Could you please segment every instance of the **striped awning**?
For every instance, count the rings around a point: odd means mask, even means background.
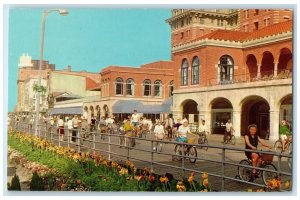
[[[75,114],[82,115],[83,113],[83,108],[80,106],[76,107],[69,107],[57,108],[53,108],[49,111],[49,115],[65,114]]]

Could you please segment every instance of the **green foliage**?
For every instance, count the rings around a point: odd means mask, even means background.
[[[21,191],[20,181],[18,175],[17,177],[16,173],[12,179],[11,184],[9,184],[8,189],[8,190],[17,191]]]
[[[31,182],[30,183],[30,190],[33,191],[44,191],[44,186],[43,179],[35,172],[34,171]]]

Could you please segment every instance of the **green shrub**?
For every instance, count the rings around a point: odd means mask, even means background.
[[[12,179],[11,183],[8,188],[8,190],[17,191],[21,191],[20,181],[18,175],[17,177],[16,173]]]
[[[44,186],[43,179],[35,172],[34,171],[30,185],[30,190],[33,191],[44,191]]]

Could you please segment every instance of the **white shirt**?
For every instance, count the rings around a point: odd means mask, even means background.
[[[70,118],[67,123],[68,129],[72,129],[73,127],[73,122]]]
[[[106,121],[107,124],[113,124],[114,123],[114,119],[110,118],[109,117]]]
[[[226,130],[227,132],[231,131],[232,125],[232,123],[228,123],[227,121],[226,126]]]
[[[190,133],[190,129],[187,125],[187,127],[185,127],[182,125],[181,125],[178,130],[179,136],[180,137],[187,137],[187,133]]]
[[[64,126],[64,121],[61,119],[59,119],[58,122],[58,126]]]
[[[199,132],[208,132],[206,124],[203,125],[202,122],[199,126]]]
[[[72,126],[74,127],[78,127],[79,121],[78,119],[74,118],[72,120]]]
[[[148,123],[148,121],[144,119],[140,122],[144,125],[147,125]]]
[[[164,129],[163,125],[156,125],[154,131],[155,134],[164,134]]]
[[[136,114],[132,114],[131,118],[131,122],[135,122],[135,123],[139,122],[140,116],[138,113]]]

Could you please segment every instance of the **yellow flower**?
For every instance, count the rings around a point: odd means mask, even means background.
[[[208,179],[204,179],[203,182],[203,184],[206,188],[208,185]]]
[[[207,179],[208,177],[208,173],[204,172],[203,171],[202,176],[201,174],[202,179]]]
[[[262,189],[257,189],[257,192],[265,192],[264,189],[260,188]]]
[[[141,181],[143,179],[143,175],[137,175],[139,176],[135,176],[135,178],[137,181]]]
[[[119,164],[113,161],[111,164],[112,167],[117,167],[118,165]]]
[[[169,181],[167,177],[163,176],[165,177],[160,177],[160,179],[159,179],[161,183],[167,183]]]
[[[288,179],[285,183],[285,188],[288,189],[289,189],[291,184],[289,180]]]
[[[208,192],[208,189],[203,189],[199,192]]]
[[[250,188],[246,191],[248,192],[252,192],[254,191]]]
[[[119,172],[120,175],[124,175],[128,174],[128,170],[126,168],[122,168]]]
[[[176,189],[180,192],[185,192],[186,191],[186,187],[183,185],[178,185],[177,183]]]

